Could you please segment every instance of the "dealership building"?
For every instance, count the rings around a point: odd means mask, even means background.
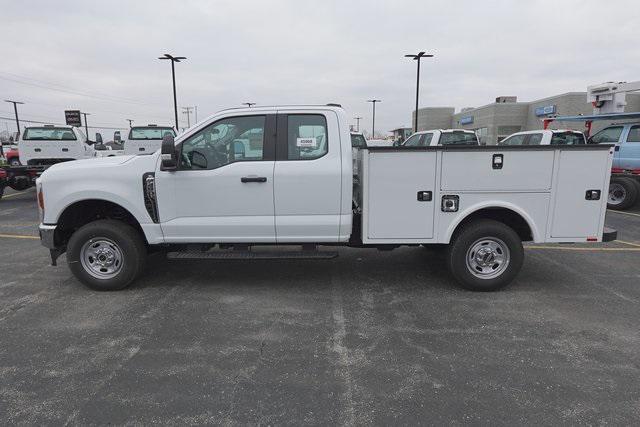
[[[494,103],[475,108],[464,108],[457,113],[453,107],[426,107],[418,110],[418,130],[424,130],[444,128],[460,128],[476,131],[481,143],[490,145],[495,144],[509,135],[516,132],[543,128],[543,119],[550,116],[581,115],[593,115],[593,107],[587,101],[587,92],[569,92],[563,94],[528,102],[519,102],[515,96],[499,96]],[[640,112],[640,94],[627,94],[625,112]],[[584,122],[571,122],[555,123],[551,122],[550,128],[570,128],[584,131]],[[612,123],[605,121],[597,121],[593,123],[592,133]],[[415,119],[415,112],[412,116],[412,124]]]

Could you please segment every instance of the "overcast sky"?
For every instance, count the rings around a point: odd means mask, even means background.
[[[350,117],[363,116],[362,127],[371,129],[371,105],[364,101],[377,97],[376,129],[387,130],[409,124],[415,100],[415,63],[402,55],[423,50],[436,55],[422,62],[420,106],[480,106],[491,102],[497,95],[517,95],[519,100],[530,100],[570,91],[584,91],[589,83],[640,80],[640,7],[637,1],[375,1],[303,0],[257,1],[22,1],[0,0],[1,31],[0,96],[25,102],[20,108],[21,119],[63,122],[65,108],[90,112],[89,125],[127,127],[127,117],[138,123],[174,124],[169,62],[155,59],[164,52],[189,57],[177,66],[178,106],[198,106],[199,120],[223,108],[234,107],[248,101],[264,104],[341,102]],[[13,117],[11,104],[1,103],[0,117]],[[14,128],[13,122],[0,121],[0,130]]]

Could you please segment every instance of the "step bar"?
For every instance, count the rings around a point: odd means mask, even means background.
[[[241,250],[235,249],[231,250],[219,249],[205,251],[197,250],[171,251],[166,254],[167,258],[173,260],[185,260],[192,259],[202,260],[206,259],[211,260],[246,260],[257,259],[264,260],[287,259],[331,259],[337,257],[338,253],[334,251],[322,251],[315,249],[291,251],[293,250]]]

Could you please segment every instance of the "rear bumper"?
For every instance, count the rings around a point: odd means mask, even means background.
[[[53,225],[39,224],[39,234],[41,242],[43,246],[49,249],[54,249],[56,248],[54,240],[54,236],[57,226]]]
[[[603,231],[603,235],[602,240],[604,242],[609,242],[613,241],[617,239],[617,230],[606,227],[605,227]]]

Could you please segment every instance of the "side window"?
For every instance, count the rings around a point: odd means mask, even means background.
[[[422,136],[424,136],[422,140],[420,145],[423,146],[430,146],[433,137],[433,133],[427,133]]]
[[[595,134],[590,138],[588,143],[592,144],[611,143],[616,143],[618,142],[623,129],[623,126],[615,126],[606,128]]]
[[[531,134],[529,135],[529,139],[527,143],[529,145],[540,145],[542,138],[543,135],[540,133],[534,133],[536,134]]]
[[[515,135],[507,138],[500,142],[499,145],[523,145],[525,139],[527,135],[526,134],[522,134],[520,135]]]
[[[327,125],[326,119],[323,115],[315,114],[293,114],[288,116],[288,124],[287,151],[289,160],[311,160],[319,158],[325,155],[328,151]]]
[[[421,140],[422,134],[414,134],[409,138],[405,141],[404,146],[413,147],[420,146],[421,144]]]
[[[234,162],[264,160],[264,140],[265,116],[246,116],[225,118],[213,123],[187,139],[182,144],[180,164],[181,169],[193,170],[204,169],[211,170]]]
[[[640,142],[640,126],[636,125],[632,126],[630,130],[626,141],[629,142]]]

